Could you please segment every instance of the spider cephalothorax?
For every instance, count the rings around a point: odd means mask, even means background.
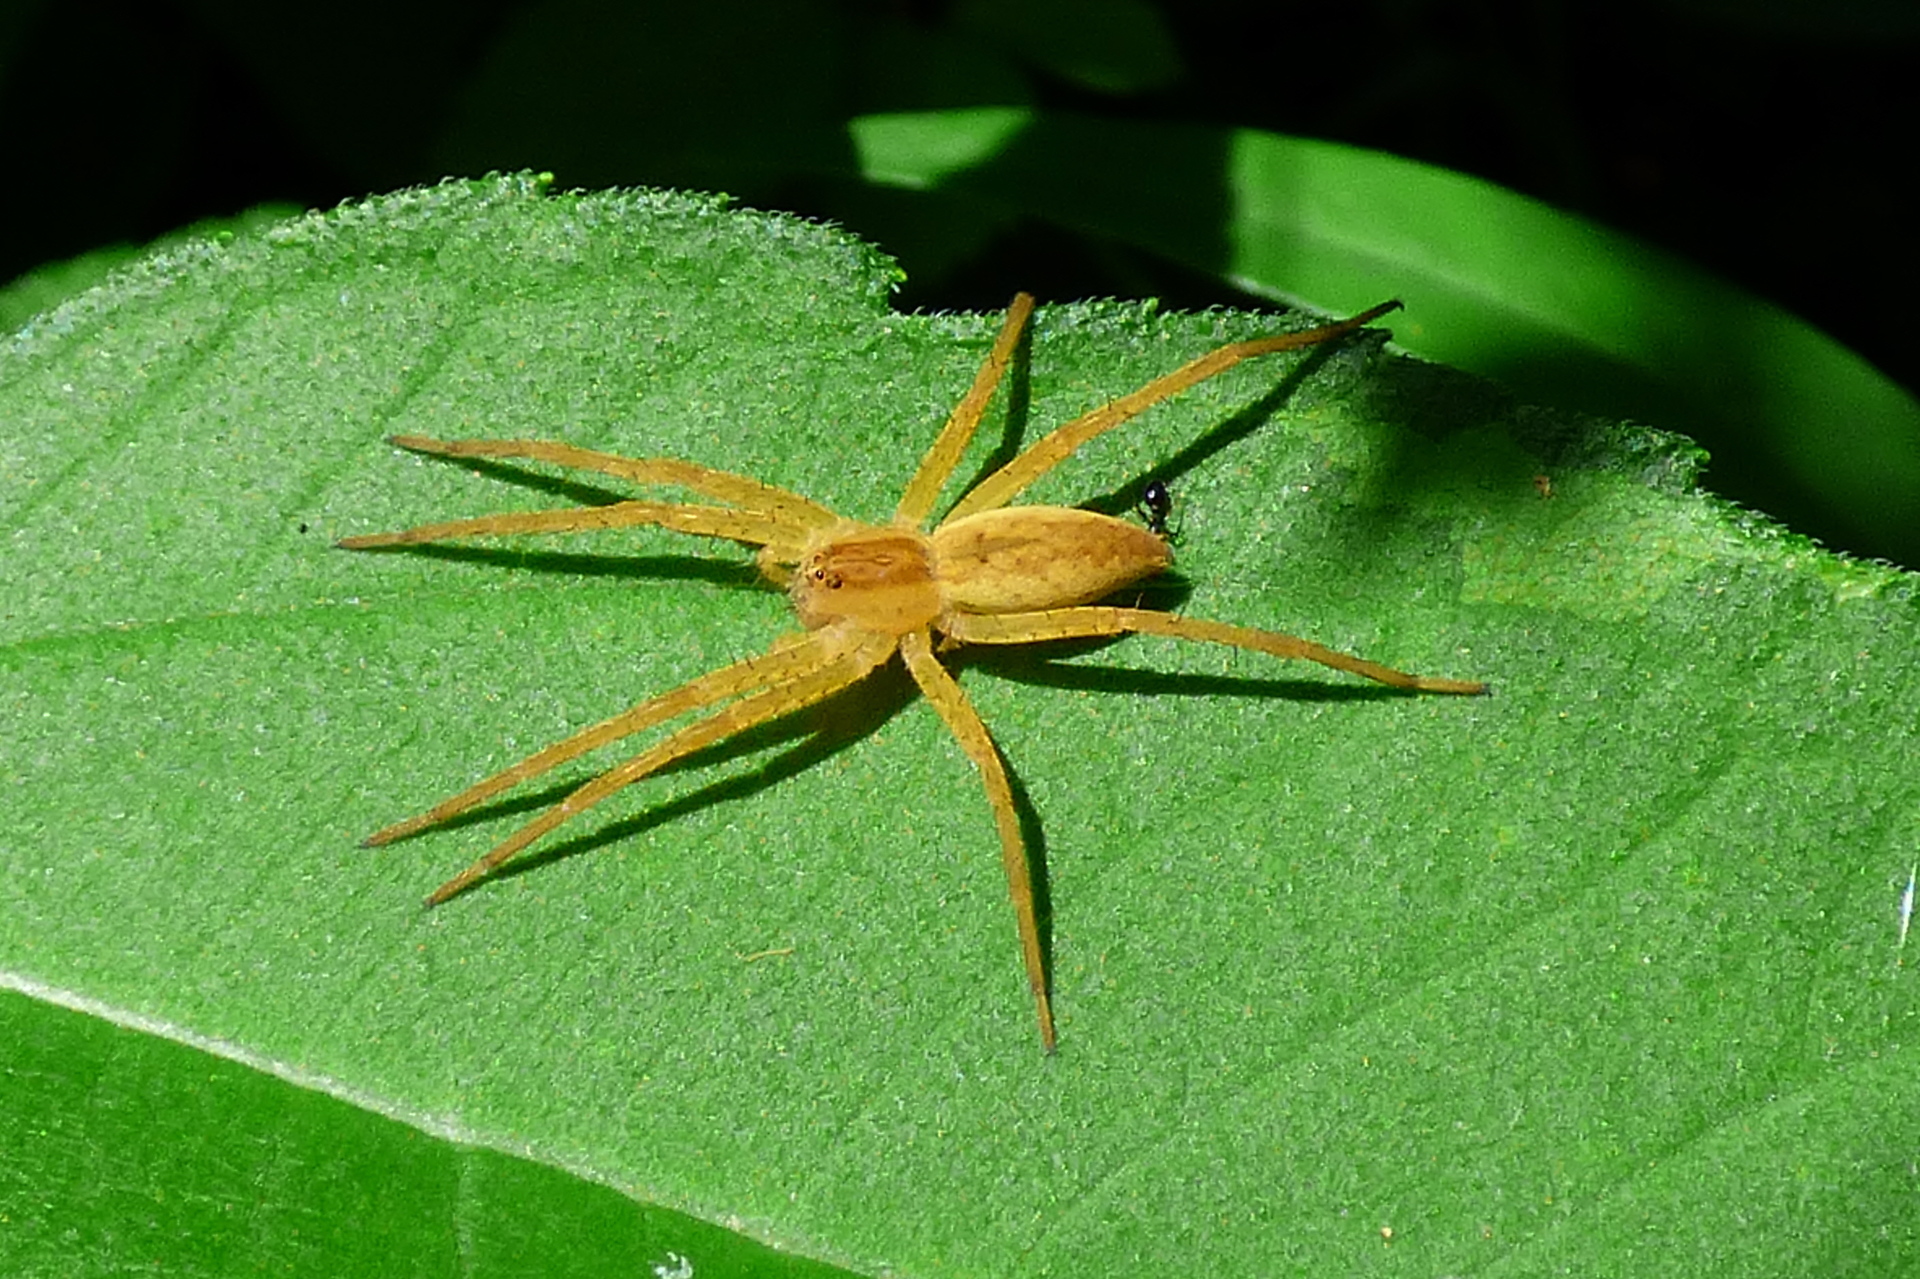
[[[936,655],[936,645],[1024,643],[1140,632],[1220,644],[1319,663],[1406,690],[1462,694],[1485,692],[1482,683],[1412,675],[1281,633],[1096,602],[1161,571],[1172,561],[1164,531],[1170,502],[1163,485],[1148,496],[1149,528],[1078,508],[1008,505],[1018,494],[1090,439],[1248,357],[1311,346],[1345,335],[1399,305],[1393,301],[1331,326],[1224,346],[1050,433],[969,490],[931,531],[926,522],[996,389],[1033,309],[1032,297],[1017,295],[976,379],[923,459],[887,525],[859,524],[796,494],[738,475],[672,459],[633,459],[546,441],[393,439],[401,448],[448,457],[524,458],[689,491],[719,505],[633,500],[602,506],[475,518],[341,540],[343,548],[370,549],[472,536],[573,532],[648,524],[759,546],[760,571],[786,588],[803,631],[781,636],[766,654],[710,672],[556,743],[421,814],[378,831],[366,842],[382,845],[440,822],[593,749],[696,711],[717,708],[593,779],[503,841],[428,897],[434,905],[464,890],[552,829],[624,787],[720,739],[826,699],[897,654],[980,772],[994,816],[1043,1045],[1053,1050],[1055,1030],[1030,868],[1004,763],[970,701]]]

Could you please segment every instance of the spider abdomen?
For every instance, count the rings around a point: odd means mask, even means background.
[[[974,613],[1012,613],[1071,607],[1092,602],[1160,572],[1172,562],[1166,541],[1141,527],[1097,512],[1059,507],[1025,506],[982,511],[940,526],[932,535],[934,560],[949,606]]]

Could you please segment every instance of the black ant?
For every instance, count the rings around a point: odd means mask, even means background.
[[[1170,542],[1174,540],[1176,535],[1168,529],[1173,503],[1170,491],[1166,484],[1157,479],[1151,481],[1145,486],[1136,512],[1146,525],[1150,532]]]

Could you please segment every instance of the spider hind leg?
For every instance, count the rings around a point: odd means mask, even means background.
[[[1055,1052],[1056,1039],[1046,958],[1036,911],[1033,874],[1005,766],[987,728],[957,682],[934,655],[929,633],[922,629],[901,637],[900,650],[913,678],[980,772],[1002,845],[1003,865],[1015,914],[1022,955],[1034,1001],[1044,1052]]]

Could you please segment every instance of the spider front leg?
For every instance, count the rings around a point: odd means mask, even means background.
[[[782,518],[730,508],[633,500],[605,505],[502,514],[428,524],[396,532],[359,535],[340,539],[336,545],[347,550],[371,550],[438,542],[456,538],[534,534],[560,534],[652,525],[690,534],[724,539],[760,546],[797,547],[796,534]]]
[[[447,442],[418,436],[393,436],[389,442],[411,451],[441,457],[523,459],[610,475],[635,482],[687,488],[728,504],[719,506],[631,499],[606,505],[501,514],[433,523],[395,532],[350,536],[336,543],[344,550],[375,550],[471,537],[571,533],[650,525],[757,546],[776,558],[793,559],[813,535],[842,522],[832,511],[796,494],[740,475],[673,459],[634,459],[554,442],[517,440],[463,440]]]
[[[428,897],[427,905],[438,905],[465,890],[550,831],[626,787],[707,746],[826,699],[864,677],[891,654],[895,644],[890,637],[847,631],[817,632],[823,642],[812,651],[812,659],[789,678],[753,692],[674,733],[647,750],[600,774],[500,843]]]
[[[503,458],[539,461],[568,469],[592,471],[637,483],[685,488],[738,508],[779,518],[798,530],[826,528],[838,521],[834,512],[796,493],[738,474],[671,458],[633,458],[551,441],[474,439],[442,441],[422,436],[400,435],[389,437],[389,443],[409,451],[450,458]]]
[[[824,645],[818,632],[783,636],[769,652],[707,673],[551,745],[434,806],[422,814],[387,826],[362,840],[363,846],[383,846],[437,825],[521,783],[540,776],[581,755],[687,713],[803,675],[820,664]]]

